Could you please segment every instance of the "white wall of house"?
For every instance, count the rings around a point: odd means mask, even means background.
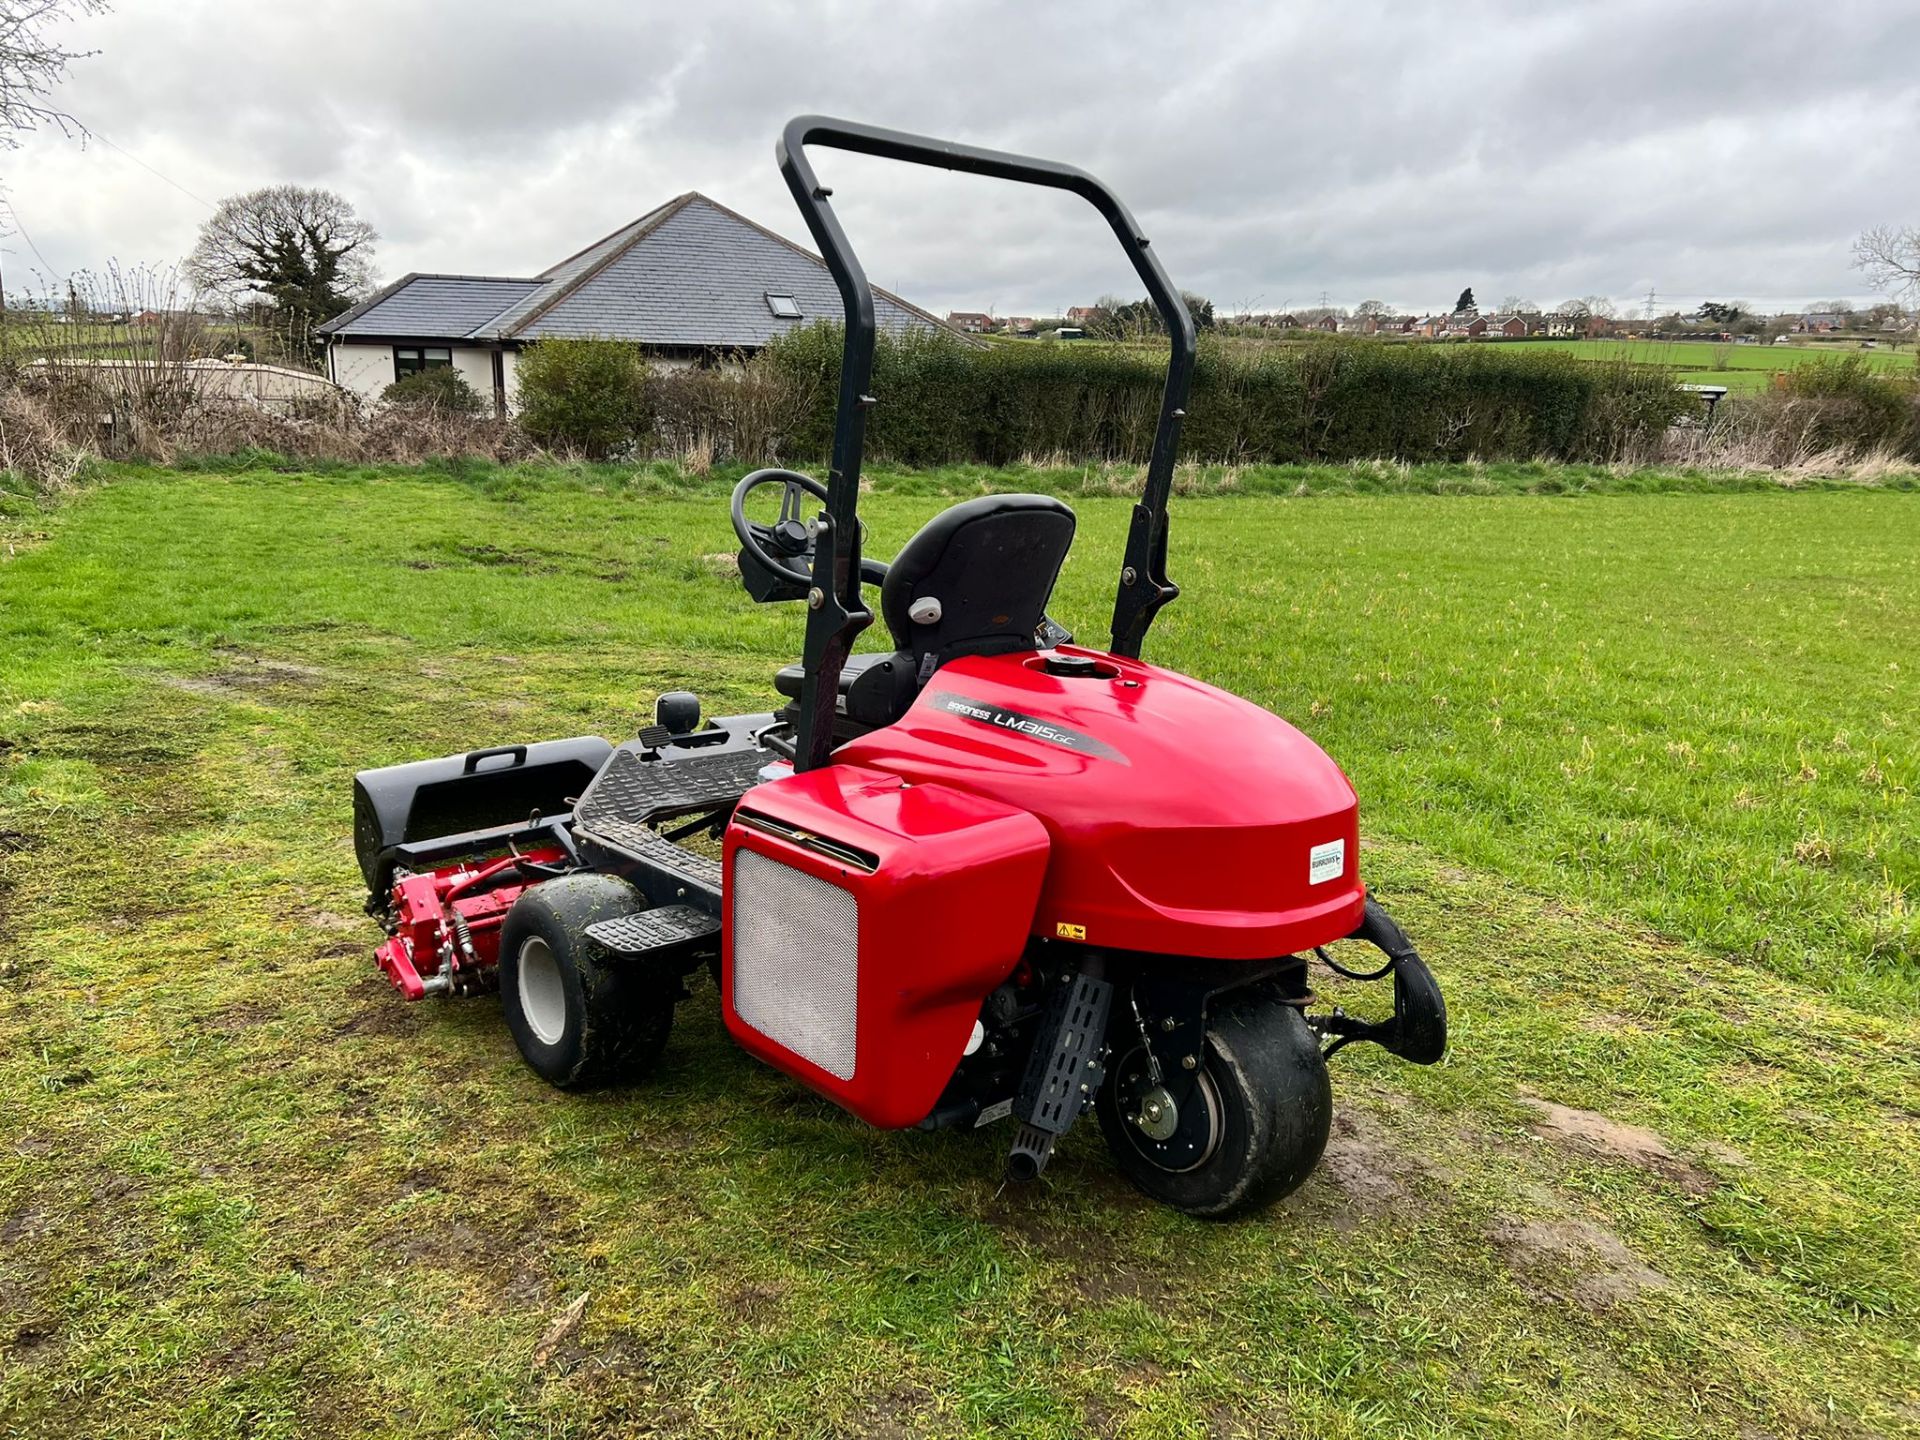
[[[335,382],[370,404],[378,401],[383,391],[396,380],[392,343],[357,342],[350,339],[336,339],[329,347],[331,374]],[[482,346],[440,346],[450,349],[453,366],[490,408],[494,393],[492,351]],[[505,392],[509,412],[518,408],[518,352],[508,348],[502,355]],[[681,356],[650,356],[647,364],[658,374],[694,369],[696,360]]]
[[[384,390],[395,381],[394,345],[337,340],[329,347],[334,381],[370,403],[377,401]],[[492,351],[484,347],[455,345],[449,347],[453,366],[485,404],[491,405],[494,391]],[[515,374],[517,357],[511,351],[504,356],[509,406],[513,404],[517,389]]]

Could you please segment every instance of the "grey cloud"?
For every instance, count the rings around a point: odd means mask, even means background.
[[[1916,219],[1911,137],[1920,131],[1920,10],[1859,0],[1750,0],[1736,8],[1643,3],[1537,5],[1505,0],[1418,7],[1386,0],[1300,5],[1023,3],[660,6],[562,0],[535,8],[493,0],[281,6],[208,0],[127,0],[84,30],[101,55],[80,64],[62,99],[105,135],[207,199],[274,180],[327,184],[346,192],[383,232],[382,268],[533,271],[683,189],[699,188],[788,234],[803,232],[770,158],[786,116],[815,109],[1073,160],[1107,177],[1135,208],[1177,280],[1226,304],[1386,298],[1413,308],[1448,303],[1462,284],[1551,302],[1576,293],[1730,295],[1785,304],[1863,291],[1847,252],[1860,228]],[[843,156],[821,157],[843,216],[875,278],[929,306],[1041,311],[1137,286],[1091,212],[1067,202]],[[184,254],[203,210],[102,145],[86,151],[42,135],[7,161],[10,193],[47,257],[62,267]]]

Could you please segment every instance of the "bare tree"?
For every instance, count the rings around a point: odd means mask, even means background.
[[[1582,299],[1581,303],[1585,308],[1583,313],[1609,320],[1617,318],[1617,308],[1609,297],[1598,295],[1590,295]]]
[[[1362,302],[1355,308],[1354,315],[1362,317],[1376,317],[1392,313],[1391,309],[1386,302],[1376,299],[1370,299]]]
[[[376,230],[357,215],[349,201],[332,191],[282,184],[226,198],[201,228],[198,241],[187,261],[187,272],[198,285],[238,302],[265,302],[298,343],[309,343],[312,327],[342,312],[371,287]]]
[[[1920,226],[1881,226],[1869,230],[1860,236],[1854,247],[1855,267],[1864,272],[1873,286],[1899,298],[1920,300]]]
[[[1510,315],[1529,313],[1537,313],[1539,309],[1538,305],[1530,299],[1514,294],[1510,294],[1503,298],[1499,307],[1499,313]]]
[[[85,126],[50,103],[51,92],[65,76],[70,63],[96,52],[65,49],[47,36],[51,26],[80,15],[103,13],[108,8],[104,0],[0,0],[0,148],[18,148],[20,133],[48,125],[67,135],[86,135]]]

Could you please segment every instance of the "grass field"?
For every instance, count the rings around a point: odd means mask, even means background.
[[[1773,375],[1803,364],[1840,355],[1856,355],[1873,368],[1892,374],[1916,374],[1916,348],[1911,342],[1896,352],[1883,343],[1871,352],[1851,343],[1761,344],[1741,345],[1685,341],[1581,340],[1542,340],[1526,342],[1527,347],[1568,352],[1584,359],[1603,360],[1621,359],[1671,367],[1679,383],[1725,385],[1736,390],[1765,388]]]
[[[798,649],[799,613],[752,606],[725,574],[724,487],[662,473],[122,471],[54,508],[11,502],[0,552],[0,1435],[1082,1435],[1920,1436],[1920,590],[1920,513],[1910,492],[1712,493],[1684,478],[1385,468],[1357,489],[1617,491],[1600,494],[1233,495],[1177,501],[1171,572],[1187,592],[1157,625],[1148,653],[1290,716],[1344,764],[1362,795],[1365,868],[1446,984],[1456,1043],[1431,1071],[1350,1050],[1335,1063],[1338,1124],[1326,1163],[1301,1192],[1264,1219],[1209,1227],[1148,1206],[1116,1179],[1091,1126],[1076,1131],[1038,1187],[997,1186],[1005,1135],[870,1133],[731,1047],[704,986],[685,1009],[662,1075],[636,1090],[565,1096],[523,1069],[490,1000],[405,1006],[374,973],[347,828],[354,768],[530,737],[631,732],[659,689],[688,685],[716,712],[766,707],[771,672]],[[1106,616],[1128,502],[1089,496],[1055,612],[1092,639]],[[975,473],[878,477],[862,511],[885,555]],[[532,1356],[550,1322],[584,1293],[582,1323],[543,1367]]]

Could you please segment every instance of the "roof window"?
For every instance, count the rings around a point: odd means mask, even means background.
[[[776,318],[789,319],[801,319],[802,311],[793,294],[766,292],[765,301],[772,316]]]

